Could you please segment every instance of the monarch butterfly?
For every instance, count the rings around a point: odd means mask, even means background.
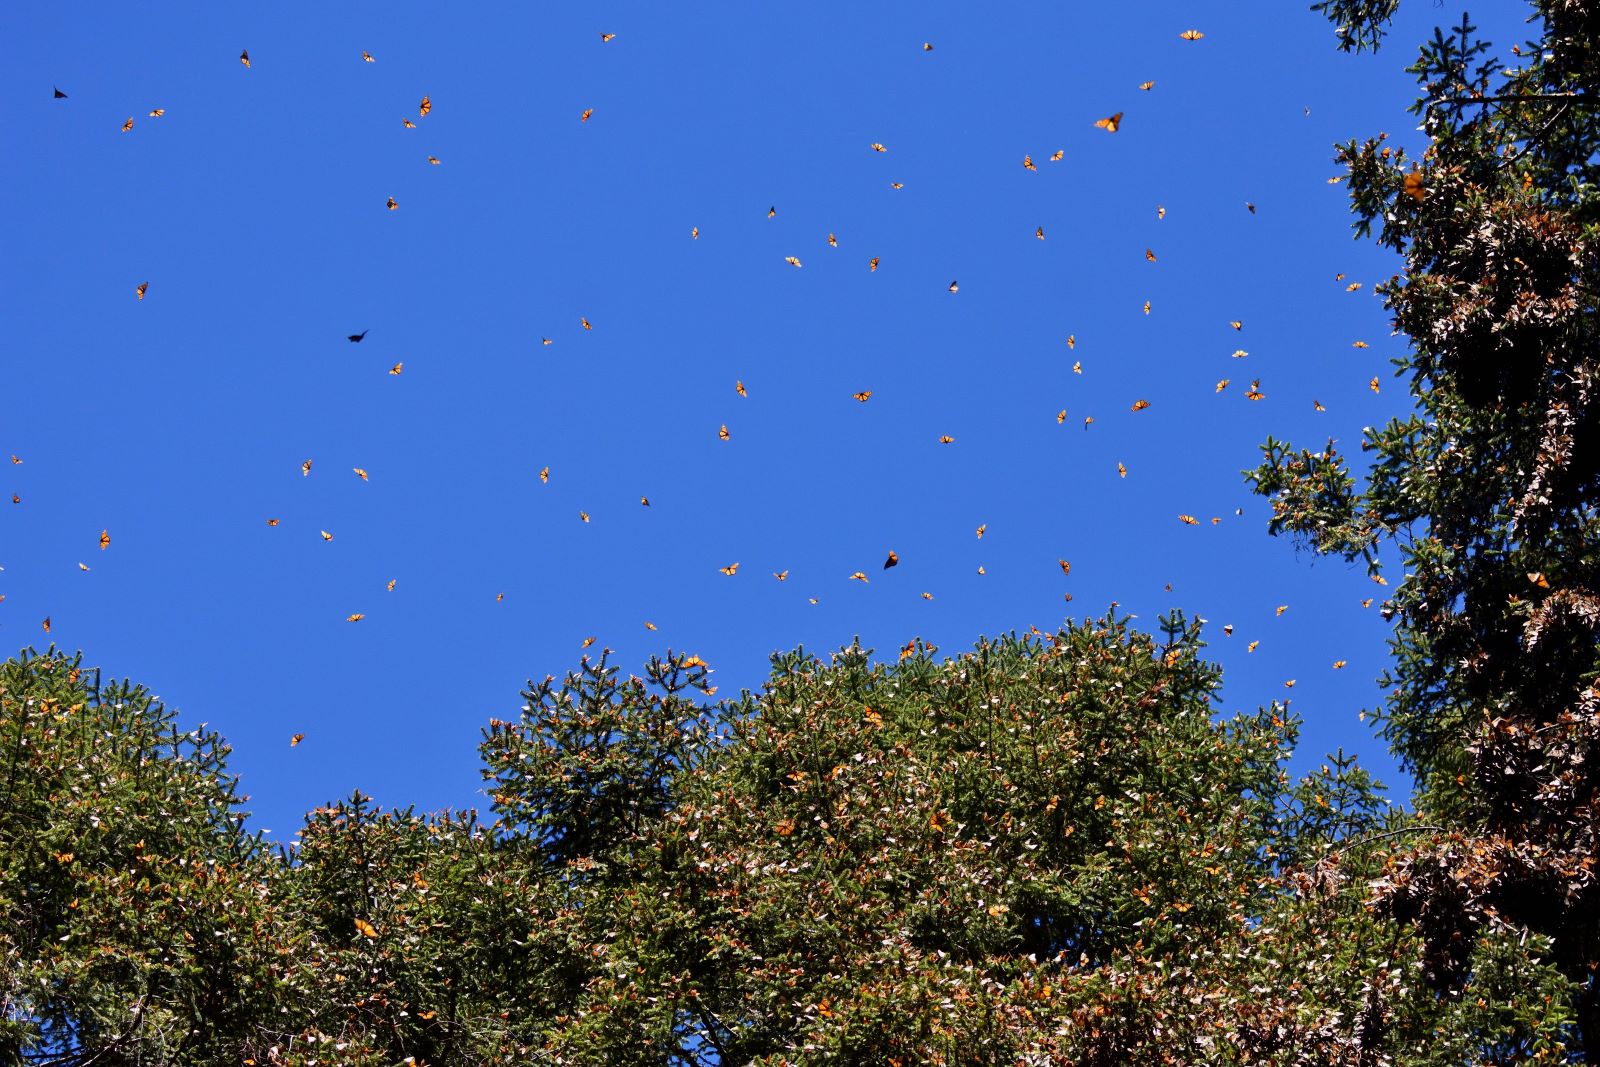
[[[368,475],[365,469],[357,467],[352,468],[353,472],[364,481],[368,481]]]
[[[1380,392],[1380,384],[1378,376],[1374,376],[1369,383],[1369,388],[1375,393]]]
[[[611,33],[600,32],[602,43],[607,43],[614,39],[616,35]]]
[[[387,209],[393,211],[397,209],[398,205],[397,201],[391,196],[387,198],[386,205]]]
[[[1030,155],[1025,154],[1023,165],[1025,169],[1037,172],[1037,167],[1033,162]]]
[[[1131,407],[1132,412],[1137,412],[1147,409],[1150,405],[1149,401],[1142,399],[1140,399],[1135,401]]]
[[[1225,635],[1232,636],[1234,631],[1234,626],[1231,624],[1224,624],[1223,629]]]
[[[100,549],[103,550],[109,546],[111,540],[109,536],[108,531],[103,529],[99,537],[98,542]]]
[[[279,525],[281,520],[277,518],[269,518],[265,521],[269,527],[275,527]]]
[[[592,326],[586,317],[581,317],[580,320],[582,328],[586,330],[592,330]]]
[[[130,116],[121,127],[121,132],[128,132],[132,130],[134,126],[134,119]]]
[[[1404,176],[1402,186],[1403,192],[1418,202],[1424,201],[1426,195],[1423,174],[1419,171],[1414,171]]]
[[[1275,616],[1280,617],[1287,609],[1288,605],[1279,605],[1275,611]]]
[[[792,256],[785,256],[785,262],[794,267],[801,267],[802,265],[801,261],[796,257]]]
[[[776,211],[775,206],[769,206],[768,219],[772,218],[776,216]]]
[[[1141,83],[1138,88],[1143,91],[1148,91],[1154,88],[1155,82],[1152,80]]]
[[[954,443],[954,437],[947,435],[941,435],[938,439],[938,443],[944,444]]]
[[[302,463],[301,468],[303,476],[308,476],[312,467],[313,463],[312,459],[308,459]]]
[[[363,918],[357,917],[352,920],[356,930],[364,936],[370,938],[376,938],[378,934],[377,929],[369,922]]]
[[[874,142],[869,147],[875,152],[882,153],[886,152],[886,148],[883,144]]]
[[[924,52],[930,52],[934,50],[933,46],[929,42],[924,42],[922,48]]]
[[[136,297],[140,300],[144,299],[148,288],[148,282],[141,282],[136,289]]]
[[[977,527],[976,532],[976,539],[982,539],[987,530],[987,524],[985,523]]]
[[[425,117],[430,113],[432,105],[430,97],[425,95],[422,99],[419,105],[419,117]]]
[[[1067,412],[1066,409],[1062,409],[1057,413],[1056,420],[1058,424],[1064,424],[1067,416]]]
[[[415,129],[416,127],[415,123],[408,119],[403,119],[402,121],[405,128],[411,129]]]
[[[354,613],[347,617],[347,622],[358,622],[365,618],[364,613]]]
[[[539,473],[539,476],[541,483],[548,484],[550,471],[550,467],[544,466]]]
[[[1252,381],[1249,391],[1245,394],[1247,399],[1253,401],[1259,401],[1265,398],[1265,394],[1260,389],[1260,379],[1256,379]]]
[[[1064,576],[1070,574],[1071,566],[1069,561],[1062,559],[1057,561]]]
[[[740,565],[737,561],[729,565],[718,568],[723,575],[731,576],[735,575]]]
[[[934,599],[932,594],[929,592],[922,592],[920,595],[922,599],[930,601]]]
[[[580,122],[587,122],[593,113],[593,108],[587,108],[580,114]]]
[[[1257,640],[1250,642],[1247,646],[1247,653],[1253,653],[1258,646],[1260,642]]]
[[[1157,258],[1151,249],[1147,248],[1145,253],[1145,257],[1148,262],[1156,262]]]
[[[1196,41],[1201,39],[1205,36],[1202,32],[1194,29],[1184,30],[1180,35],[1180,38],[1187,41]]]
[[[725,424],[723,424],[719,430],[719,439],[723,441],[728,441],[730,438],[730,434]]]
[[[390,579],[386,584],[386,591],[393,591],[395,588],[397,580],[395,579]]]
[[[400,375],[403,371],[403,362],[397,362],[394,366],[389,369],[388,374],[395,376]]]
[[[297,733],[291,736],[290,745],[291,748],[295,747],[304,740],[305,735],[302,733]]]
[[[43,631],[48,634],[52,629],[51,617],[47,616],[42,621]]]
[[[857,401],[863,403],[869,400],[872,395],[873,395],[871,390],[866,390],[852,394],[852,398]]]
[[[1332,668],[1337,670],[1343,668],[1347,665],[1347,661],[1341,659],[1333,662]]]
[[[781,571],[772,573],[774,578],[781,582],[786,581],[789,573],[788,568]]]
[[[875,256],[869,261],[869,272],[875,272],[880,262],[880,258]]]
[[[853,573],[849,576],[851,580],[857,580],[867,584],[869,580],[863,572],[858,571]]]
[[[899,559],[898,554],[891,549],[883,565],[885,570],[898,565]]]
[[[242,50],[239,59],[243,66],[250,69],[251,63],[247,50]]]
[[[1370,347],[1367,342],[1358,340],[1358,341],[1353,342],[1353,347],[1360,349],[1364,349]]]
[[[441,161],[435,156],[429,155],[427,158],[427,162],[431,165],[439,165]]]
[[[1125,478],[1127,473],[1127,469],[1123,463],[1119,461],[1117,465],[1118,473],[1120,478]]]
[[[1058,149],[1050,157],[1050,161],[1061,161],[1064,157],[1064,150]]]
[[[1314,411],[1321,412],[1325,412],[1326,409],[1319,400],[1313,399]]]
[[[591,521],[588,513],[584,511],[580,510],[580,518],[582,522],[587,523]]]
[[[653,622],[647,621],[644,624],[646,628],[651,631],[656,631],[658,628]]]
[[[1231,380],[1226,378],[1219,380],[1216,385],[1216,392],[1219,393],[1223,391],[1229,384]]]
[[[1100,119],[1093,124],[1098,128],[1104,129],[1111,133],[1117,132],[1124,113],[1119,112],[1109,117]]]
[[[953,294],[959,292],[959,287],[957,281],[953,280],[948,287],[948,291]]]
[[[828,235],[827,242],[830,247],[838,247],[836,235],[830,232]]]
[[[371,63],[375,61],[371,53],[367,51],[362,51],[362,59],[364,62]]]
[[[697,226],[693,226],[691,230],[691,235],[692,239],[698,239],[699,235],[699,231]]]
[[[333,535],[329,532],[324,530],[319,532],[322,539],[326,542],[331,542]]]
[[[153,108],[149,113],[149,117],[163,117],[165,113],[165,108]]]
[[[1237,331],[1242,330],[1242,321],[1238,320],[1233,320],[1228,324]]]
[[[1183,524],[1193,526],[1198,525],[1198,521],[1193,515],[1181,514],[1178,517]]]
[[[1158,221],[1164,219],[1166,211],[1163,205],[1158,205],[1157,211]]]
[[[736,380],[735,388],[738,396],[747,397],[747,390],[742,380]]]
[[[1042,225],[1035,230],[1035,237],[1040,240],[1045,240],[1045,234]]]

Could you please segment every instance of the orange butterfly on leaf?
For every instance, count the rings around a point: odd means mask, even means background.
[[[378,931],[370,922],[362,918],[358,917],[353,919],[353,923],[357,931],[364,936],[370,939],[378,937]]]

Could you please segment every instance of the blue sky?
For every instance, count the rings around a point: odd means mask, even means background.
[[[0,641],[8,651],[55,640],[226,734],[258,825],[286,838],[306,809],[360,787],[386,805],[482,806],[474,744],[489,716],[513,717],[523,681],[572,668],[591,634],[627,669],[670,647],[705,657],[726,692],[760,684],[773,650],[837,648],[855,635],[887,656],[915,634],[955,653],[981,635],[1100,613],[1114,599],[1149,627],[1171,605],[1208,618],[1230,710],[1291,696],[1305,718],[1304,761],[1342,744],[1392,779],[1392,764],[1356,713],[1378,703],[1387,632],[1362,569],[1310,558],[1265,535],[1266,508],[1240,481],[1268,433],[1314,447],[1405,410],[1386,316],[1370,292],[1399,262],[1352,237],[1331,144],[1380,131],[1418,149],[1406,63],[1433,22],[1460,18],[1456,4],[1412,6],[1378,57],[1339,55],[1329,25],[1297,4],[734,5],[176,5],[0,9],[0,85],[8,102],[0,296],[7,360],[0,471]],[[1092,123],[1122,111],[1115,135]]]

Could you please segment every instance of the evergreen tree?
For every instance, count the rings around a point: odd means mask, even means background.
[[[1575,0],[1542,0],[1528,5],[1535,36],[1497,53],[1466,18],[1425,44],[1414,67],[1424,94],[1414,107],[1429,143],[1416,159],[1376,138],[1341,147],[1358,229],[1404,257],[1403,270],[1380,289],[1411,350],[1397,361],[1415,409],[1363,434],[1368,468],[1356,471],[1333,444],[1311,451],[1268,439],[1253,482],[1272,502],[1271,528],[1378,570],[1380,548],[1397,547],[1406,572],[1383,609],[1395,626],[1384,735],[1420,783],[1420,804],[1439,831],[1425,831],[1377,880],[1375,903],[1387,914],[1415,924],[1426,942],[1426,978],[1441,990],[1457,990],[1474,974],[1474,948],[1482,937],[1535,937],[1570,984],[1571,1011],[1586,1062],[1600,1063],[1600,886],[1594,870],[1600,845],[1600,518],[1600,358],[1597,353],[1596,287],[1600,280],[1596,149],[1600,147],[1600,36],[1592,5]],[[1397,0],[1323,0],[1347,51],[1378,47]]]

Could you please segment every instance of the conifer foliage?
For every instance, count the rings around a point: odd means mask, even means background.
[[[1491,46],[1466,17],[1425,44],[1414,67],[1424,94],[1415,107],[1427,145],[1415,158],[1375,138],[1341,148],[1358,229],[1404,257],[1403,271],[1380,290],[1411,350],[1395,363],[1409,383],[1414,410],[1364,433],[1369,468],[1355,471],[1333,445],[1312,452],[1269,439],[1253,481],[1273,503],[1272,529],[1378,569],[1380,548],[1397,547],[1406,573],[1383,610],[1396,626],[1385,735],[1423,785],[1422,807],[1445,829],[1414,839],[1377,880],[1375,904],[1416,927],[1426,941],[1426,978],[1441,989],[1456,990],[1473,975],[1472,948],[1485,932],[1547,938],[1549,955],[1571,984],[1571,1007],[1587,1062],[1600,1062],[1600,885],[1594,872],[1600,839],[1600,523],[1600,354],[1595,294],[1600,275],[1596,152],[1600,147],[1600,29],[1590,4],[1569,0],[1529,3],[1532,40]],[[1324,0],[1347,51],[1378,47],[1396,0]]]

